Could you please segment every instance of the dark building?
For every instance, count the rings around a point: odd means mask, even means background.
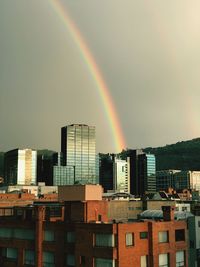
[[[140,196],[144,195],[145,192],[155,192],[156,190],[156,167],[155,156],[152,154],[147,154],[145,153],[141,150],[129,150],[128,152],[128,156],[130,159],[130,193],[134,195],[138,195]]]
[[[44,153],[37,156],[37,182],[43,182],[46,184],[44,185],[52,186],[53,184],[53,166],[57,166],[60,165],[61,157],[60,153],[56,153],[48,154],[48,155]]]
[[[0,177],[3,177],[4,175],[4,153],[2,152],[0,152]]]
[[[113,169],[114,159],[114,155],[106,154],[100,154],[99,175],[99,184],[104,188],[104,192],[106,192],[109,190],[113,190],[113,182],[114,176]]]

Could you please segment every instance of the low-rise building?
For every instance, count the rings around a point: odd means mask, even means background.
[[[34,204],[26,207],[15,207],[11,209],[9,213],[0,212],[0,267],[21,267],[25,266],[50,267],[67,267],[71,266],[84,267],[111,267],[144,266],[155,267],[168,266],[172,267],[179,266],[183,266],[188,267],[187,225],[185,220],[174,220],[174,208],[170,207],[163,207],[163,220],[157,221],[150,220],[130,222],[120,222],[108,218],[108,200],[90,200],[90,198],[95,192],[94,186],[90,187],[86,186],[82,187],[78,186],[70,191],[77,190],[78,200],[66,200],[72,196],[66,196],[65,202],[34,202]],[[84,193],[86,197],[84,200]]]

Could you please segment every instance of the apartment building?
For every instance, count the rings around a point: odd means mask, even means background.
[[[42,267],[70,267],[74,266],[81,267],[120,267],[137,266],[146,267],[183,266],[188,267],[187,230],[187,226],[185,220],[179,221],[174,220],[174,207],[163,207],[163,221],[157,221],[150,220],[130,222],[120,222],[114,219],[109,221],[108,216],[108,201],[104,200],[87,200],[91,195],[86,193],[86,200],[71,200],[63,202],[35,202],[31,205],[24,207],[0,208],[0,267],[29,267],[33,266]],[[76,186],[77,196],[82,193],[84,187],[87,192],[87,187]],[[95,186],[90,188],[95,193]]]

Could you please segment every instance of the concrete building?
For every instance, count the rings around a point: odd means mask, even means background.
[[[115,192],[121,192],[130,193],[130,162],[128,157],[127,160],[123,160],[116,158],[114,159],[113,168],[113,177],[114,175],[113,183],[113,187]]]
[[[46,186],[45,183],[38,183],[38,185],[13,185],[0,187],[0,193],[17,193],[26,192],[33,195],[38,198],[39,197],[42,195],[49,194],[54,194],[58,193],[58,187],[56,186]]]
[[[37,153],[35,150],[29,149],[14,149],[16,150],[12,150],[5,153],[4,164],[4,172],[5,170],[4,177],[5,178],[4,183],[6,185],[17,185],[15,184],[24,185],[35,185],[36,183],[37,158]]]
[[[142,201],[137,201],[119,200],[110,200],[112,201],[108,201],[108,218],[110,219],[114,219],[117,221],[128,221],[135,220],[137,219],[139,214],[143,211],[143,205]]]
[[[95,127],[82,124],[73,124],[61,128],[61,151],[63,155],[63,166],[69,166],[74,168],[74,174],[71,178],[73,183],[88,184],[96,184],[96,144],[95,131]]]

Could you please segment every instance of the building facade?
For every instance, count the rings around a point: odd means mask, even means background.
[[[5,212],[0,212],[1,217],[0,224],[0,267],[23,267],[27,266],[48,267],[70,267],[74,266],[79,267],[125,267],[129,266],[152,267],[188,267],[187,228],[186,221],[175,221],[173,218],[173,211],[166,209],[166,213],[163,221],[152,221],[125,223],[109,222],[107,216],[107,201],[75,201],[71,202],[65,202],[65,205],[58,203],[36,203],[31,207],[16,207],[10,210],[9,217],[5,216]]]
[[[169,187],[170,187],[176,190],[181,190],[188,189],[200,191],[200,171],[190,171],[172,170],[164,170],[156,172],[156,176],[157,190],[163,190],[167,191]]]
[[[110,190],[113,190],[114,176],[113,170],[114,170],[113,166],[114,158],[115,157],[114,154],[100,154],[99,157],[100,158],[99,163],[99,184],[103,186],[104,192],[106,192]]]
[[[54,186],[69,185],[73,185],[75,182],[75,178],[74,167],[72,166],[53,166],[53,184]]]
[[[147,154],[141,150],[131,150],[127,153],[130,159],[130,193],[134,195],[138,195],[140,196],[144,195],[145,192],[155,192],[156,190],[156,164],[155,155],[151,154]]]
[[[74,168],[74,176],[71,178],[74,183],[89,184],[89,183],[94,184],[96,183],[96,144],[95,131],[95,127],[82,124],[74,124],[62,127],[61,132],[61,151],[63,155],[63,166],[70,166]]]
[[[5,177],[4,184],[7,185],[17,185],[15,184],[23,185],[27,185],[36,184],[37,164],[37,151],[30,149],[14,149],[16,150],[12,150],[5,153],[4,164],[4,172],[5,170],[4,177]]]
[[[130,193],[130,168],[129,157],[127,160],[123,160],[116,158],[114,159],[113,168],[113,173],[114,177],[113,182],[114,183],[113,186],[115,192],[121,192]]]
[[[169,187],[170,188],[174,188],[174,174],[180,172],[180,170],[160,170],[162,171],[157,171],[156,174],[156,183],[157,191],[161,191],[162,190],[167,191]]]

